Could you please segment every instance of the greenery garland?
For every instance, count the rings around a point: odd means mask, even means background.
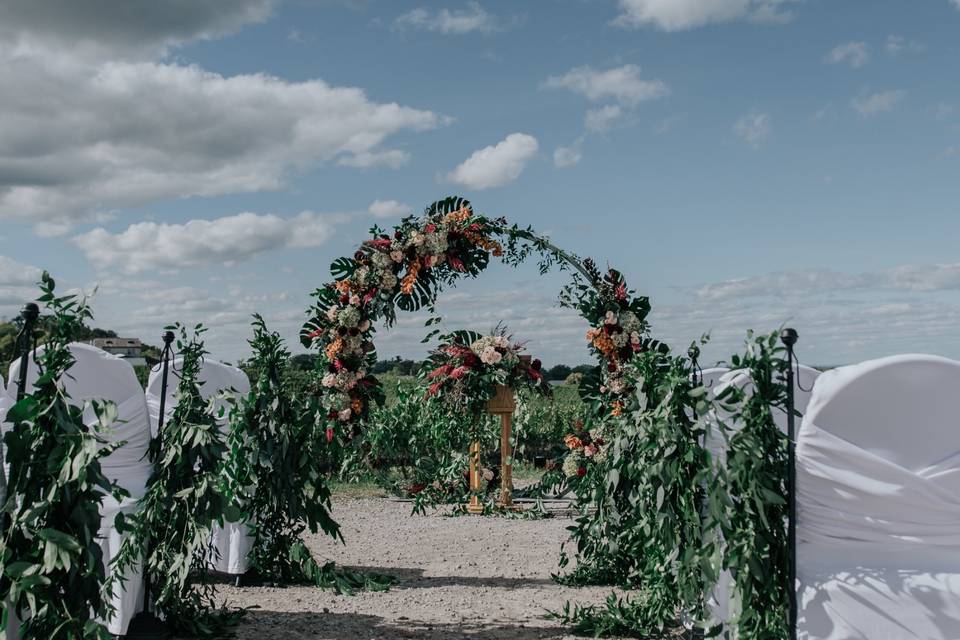
[[[140,557],[145,557],[145,566],[151,578],[151,594],[156,607],[176,633],[197,637],[216,637],[226,634],[243,614],[215,604],[215,587],[209,580],[210,542],[213,524],[223,522],[228,505],[221,489],[221,463],[226,449],[217,418],[208,402],[203,399],[198,376],[206,355],[202,335],[207,329],[197,324],[190,335],[180,324],[170,327],[179,333],[175,346],[181,357],[176,395],[178,404],[150,448],[156,466],[139,505],[138,515],[129,522],[131,534],[124,542],[116,560],[119,569],[135,565]]]
[[[343,592],[361,588],[378,589],[387,587],[392,581],[382,576],[370,576],[336,569],[333,562],[318,566],[301,538],[304,532],[316,533],[320,530],[336,539],[343,539],[339,526],[329,515],[331,494],[317,463],[324,456],[325,434],[314,429],[312,413],[302,399],[294,396],[284,380],[291,354],[278,333],[269,331],[262,316],[254,315],[254,336],[249,342],[253,352],[250,364],[254,371],[255,386],[231,414],[228,450],[223,474],[233,510],[240,520],[249,523],[255,540],[249,555],[251,571],[258,580],[274,584],[294,584],[309,583]]]
[[[731,358],[731,367],[749,375],[750,383],[745,387],[730,385],[718,395],[716,402],[727,417],[719,425],[727,442],[725,463],[719,470],[719,481],[728,500],[722,525],[724,539],[723,564],[732,574],[741,610],[732,624],[741,640],[785,640],[788,636],[788,552],[785,523],[787,516],[787,441],[774,420],[774,410],[786,411],[785,352],[776,333],[748,338],[744,355]]]
[[[109,481],[101,470],[100,459],[112,453],[120,444],[105,446],[83,422],[84,407],[71,403],[60,383],[75,362],[68,345],[92,315],[85,301],[74,296],[56,297],[54,280],[46,272],[42,273],[40,302],[46,304],[48,340],[34,363],[42,371],[32,390],[10,409],[6,419],[14,425],[4,436],[10,470],[7,499],[3,507],[3,536],[0,551],[0,599],[5,603],[0,624],[5,630],[14,612],[21,621],[18,632],[26,640],[107,639],[111,636],[98,620],[107,620],[113,612],[106,595],[112,587],[106,580],[101,548],[97,539],[101,523],[99,508],[106,494],[121,500],[125,492]],[[117,417],[115,404],[92,402],[100,429],[107,430]]]

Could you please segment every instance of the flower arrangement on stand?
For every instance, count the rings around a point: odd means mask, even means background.
[[[485,510],[479,499],[480,479],[480,444],[486,411],[501,415],[501,507],[512,506],[512,493],[511,415],[515,408],[514,392],[525,389],[548,396],[551,390],[541,371],[541,362],[520,355],[524,344],[514,342],[501,325],[490,335],[483,336],[473,332],[457,332],[444,337],[442,344],[432,352],[430,359],[433,368],[427,375],[428,387],[426,393],[427,398],[439,398],[451,411],[466,416],[470,439],[469,479],[471,496],[468,512],[481,514]]]

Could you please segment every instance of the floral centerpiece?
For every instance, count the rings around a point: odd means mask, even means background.
[[[427,375],[429,385],[426,394],[428,398],[437,397],[456,410],[477,414],[482,413],[490,400],[496,393],[497,385],[503,385],[516,391],[526,389],[545,395],[550,395],[551,389],[542,372],[541,362],[521,356],[524,344],[512,340],[503,327],[498,326],[491,335],[482,335],[476,332],[460,331],[445,336],[442,344],[432,352],[429,359],[433,368]]]

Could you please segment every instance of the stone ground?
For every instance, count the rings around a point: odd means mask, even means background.
[[[447,517],[442,515],[410,516],[410,504],[382,498],[335,498],[333,515],[341,525],[347,545],[336,545],[322,535],[307,538],[316,559],[333,560],[343,566],[389,574],[401,581],[389,591],[340,596],[312,588],[221,587],[221,593],[235,606],[255,606],[238,629],[239,640],[283,639],[298,640],[443,640],[461,638],[476,640],[571,640],[558,623],[543,618],[547,610],[559,610],[567,600],[596,603],[608,596],[609,588],[567,588],[552,582],[550,575],[556,571],[561,543],[567,538],[568,517],[533,520],[473,516]]]

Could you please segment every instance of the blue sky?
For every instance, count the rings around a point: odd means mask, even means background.
[[[0,8],[0,83],[19,88],[0,97],[0,312],[9,315],[30,295],[37,268],[49,269],[69,288],[93,290],[97,323],[150,341],[168,321],[206,321],[211,349],[226,360],[245,356],[249,314],[258,311],[293,341],[311,290],[327,280],[330,260],[351,253],[371,224],[387,225],[447,194],[467,195],[478,210],[548,232],[558,245],[617,267],[653,302],[653,334],[679,346],[712,331],[709,360],[735,352],[747,329],[773,330],[786,321],[799,329],[804,360],[829,365],[913,350],[960,357],[960,215],[960,91],[955,72],[960,56],[960,4],[955,0],[543,0],[536,2],[475,2],[203,0],[134,3],[130,12],[79,3],[10,1]],[[449,328],[489,328],[502,319],[548,363],[586,361],[583,322],[553,304],[563,276],[539,277],[531,264],[515,271],[500,267],[444,296],[440,309]],[[381,355],[421,355],[422,317],[409,317],[379,337]]]

